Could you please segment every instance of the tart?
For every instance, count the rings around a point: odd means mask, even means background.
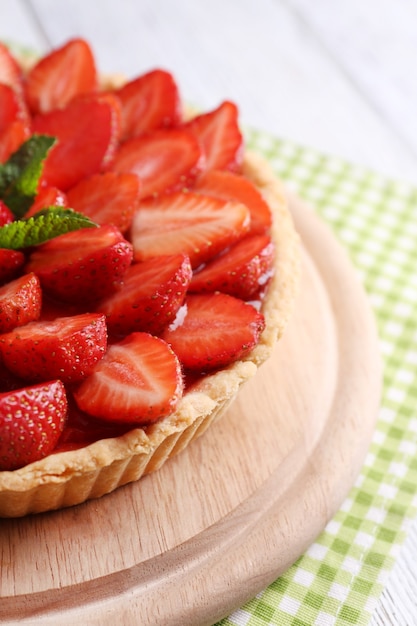
[[[80,120],[81,134],[93,133],[94,145],[102,145],[99,162],[90,152],[74,174],[53,156],[55,146],[48,151],[33,199],[16,221],[36,221],[39,210],[52,206],[72,214],[71,208],[95,222],[95,227],[124,247],[126,263],[111,280],[101,274],[84,292],[71,291],[74,279],[62,288],[64,279],[53,278],[41,256],[67,234],[53,235],[49,241],[14,251],[24,258],[12,278],[2,279],[5,286],[20,281],[39,283],[43,303],[33,317],[16,320],[0,334],[0,351],[6,376],[21,383],[4,383],[0,399],[24,388],[41,386],[54,378],[54,393],[65,391],[66,403],[57,444],[40,458],[0,472],[0,516],[15,517],[68,507],[108,493],[161,467],[170,457],[182,451],[224,413],[245,381],[254,376],[263,362],[268,359],[291,317],[299,280],[300,247],[283,188],[264,158],[244,149],[234,104],[226,102],[209,114],[183,115],[175,83],[168,73],[157,70],[129,82],[113,77],[101,80],[99,89],[93,56],[87,42],[74,39],[39,61],[16,61],[10,54],[6,73],[0,53],[0,82],[11,85],[17,101],[14,123],[17,133],[10,153],[1,155],[2,138],[0,117],[0,159],[3,163],[34,135],[51,135],[51,128],[61,129],[62,118],[67,126],[67,109],[72,109],[70,120],[74,126],[82,111],[87,111],[87,122]],[[152,246],[142,238],[147,229],[145,215],[165,214],[166,204],[193,202],[202,198],[227,211],[243,224],[235,239],[205,246],[205,240],[187,250],[169,250],[170,257],[183,254],[187,260],[182,262],[185,288],[160,326],[154,313],[150,327],[122,326],[118,293],[151,258],[166,257],[152,231]],[[112,408],[104,415],[103,401],[95,412],[90,383],[113,347],[126,346],[132,337],[166,346],[179,375],[161,414],[149,410],[138,420],[126,413],[120,415]],[[178,329],[184,328],[194,302],[215,297],[227,308],[229,301],[238,302],[257,322],[253,342],[231,357],[199,361],[196,350],[176,345]],[[90,362],[78,369],[81,347],[76,355],[77,364],[66,370],[66,363],[61,365],[62,377],[54,376],[57,356],[42,375],[44,358],[30,365],[15,366],[17,356],[10,357],[17,335],[29,344],[43,322],[42,335],[60,335],[59,320],[71,318],[88,325]],[[117,226],[88,208],[95,203],[84,188],[84,181],[98,176],[102,184],[115,181],[115,174],[126,177],[127,183],[134,186],[136,176],[139,181],[134,206]],[[267,240],[262,249],[268,250],[268,268],[257,274],[239,277],[233,269],[226,280],[220,280],[213,264],[253,236],[255,242]],[[268,209],[269,222],[248,208],[240,196],[225,197],[221,176],[247,183]],[[101,121],[110,110],[112,118],[105,128],[116,129],[116,139],[99,132]],[[139,89],[148,104],[139,116],[131,113]],[[50,86],[56,73],[70,76],[60,91]],[[162,163],[148,176],[149,164],[157,153]],[[100,345],[102,324],[109,328],[109,343]],[[179,153],[172,149],[172,137],[177,145],[190,141]],[[81,431],[90,418],[94,428],[88,425],[86,438]],[[91,129],[90,111],[97,124]],[[87,227],[81,222],[78,237]],[[208,277],[202,272],[214,267]],[[183,169],[173,173],[179,162]],[[225,144],[230,152],[223,157]],[[7,208],[8,194],[2,202]],[[82,420],[76,420],[81,408]],[[88,195],[90,204],[82,201]]]

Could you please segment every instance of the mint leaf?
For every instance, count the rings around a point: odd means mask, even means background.
[[[0,165],[0,197],[6,204],[14,214],[18,218],[22,217],[31,206],[37,193],[39,180],[42,173],[43,163],[50,149],[55,143],[55,138],[45,135],[38,135],[34,134],[17,149],[5,163]]]
[[[97,225],[84,215],[73,210],[55,206],[51,206],[44,209],[27,219],[21,220],[17,220],[0,228],[0,248],[6,248],[16,250],[38,245],[62,234],[82,228],[86,228],[97,227]]]

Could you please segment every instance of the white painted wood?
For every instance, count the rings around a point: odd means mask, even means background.
[[[36,21],[25,0],[0,0],[0,40],[18,41],[30,47],[42,50],[47,49],[48,45],[40,26]]]

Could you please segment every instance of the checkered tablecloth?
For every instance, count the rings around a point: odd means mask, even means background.
[[[249,603],[218,624],[222,626],[340,626],[368,624],[411,523],[416,516],[417,492],[417,188],[391,180],[338,159],[253,131],[247,131],[247,146],[264,154],[287,186],[311,204],[349,253],[352,263],[358,270],[376,317],[384,363],[383,395],[375,433],[360,475],[340,509],[316,541],[288,571]]]

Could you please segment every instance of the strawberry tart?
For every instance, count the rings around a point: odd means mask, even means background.
[[[158,468],[201,434],[226,410],[241,386],[271,354],[291,315],[299,278],[299,243],[283,191],[264,159],[245,150],[236,104],[226,100],[210,112],[185,114],[177,85],[171,74],[158,68],[131,80],[98,77],[93,51],[85,40],[74,39],[39,59],[17,58],[3,43],[0,49],[0,517],[16,517],[75,505],[101,496]]]

